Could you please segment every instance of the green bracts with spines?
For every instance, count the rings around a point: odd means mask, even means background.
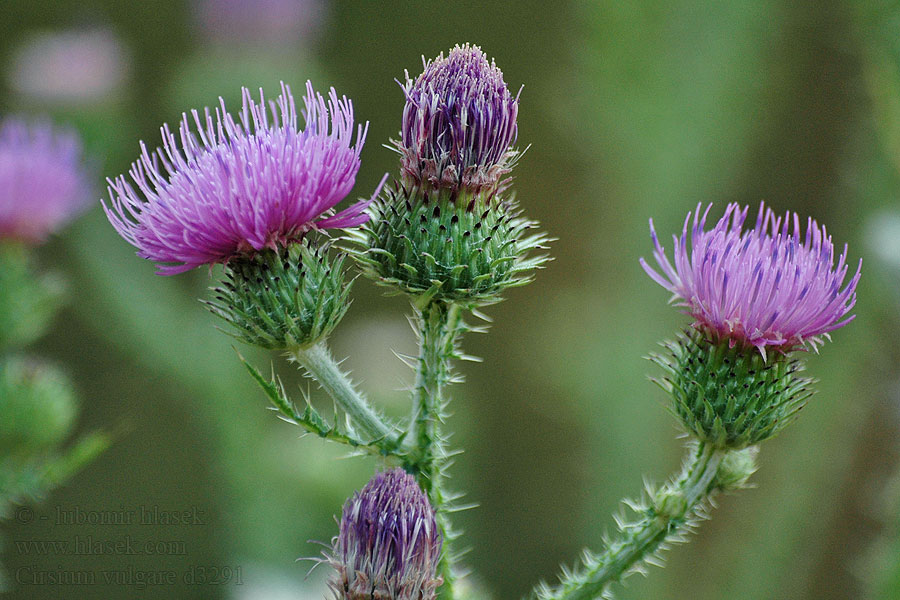
[[[353,254],[365,274],[382,284],[415,296],[474,305],[496,302],[504,289],[523,285],[532,280],[534,270],[546,262],[547,256],[527,256],[532,250],[544,249],[550,238],[542,233],[530,233],[538,224],[522,217],[516,201],[486,191],[476,194],[410,187],[396,183],[393,187],[387,188],[370,208],[371,220],[359,229],[347,233],[357,246]]]
[[[720,448],[739,449],[754,445],[774,435],[791,423],[813,393],[814,380],[798,375],[804,368],[802,361],[790,355],[770,354],[767,361],[756,348],[730,347],[727,341],[716,343],[708,340],[699,332],[691,331],[678,336],[676,341],[662,344],[669,352],[664,355],[652,355],[651,359],[667,372],[661,379],[654,379],[672,398],[670,409],[691,433],[704,442]]]
[[[235,329],[233,336],[252,345],[278,350],[309,346],[325,338],[338,324],[348,308],[350,284],[344,281],[343,265],[346,255],[340,254],[332,260],[328,257],[328,245],[313,247],[304,240],[279,251],[265,250],[251,257],[232,260],[225,267],[225,280],[220,287],[214,288],[214,300],[205,302],[212,312],[232,325]]]

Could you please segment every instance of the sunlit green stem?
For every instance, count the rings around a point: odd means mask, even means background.
[[[348,377],[344,374],[323,341],[308,347],[291,349],[290,356],[308,372],[332,398],[340,409],[347,414],[355,427],[373,440],[390,440],[395,437],[395,433],[385,420],[370,406],[366,400],[354,387]]]
[[[444,549],[439,570],[444,582],[439,591],[439,598],[452,599],[454,594],[453,552],[451,545],[455,536],[446,509],[447,493],[443,485],[448,459],[441,427],[446,416],[446,407],[448,400],[445,396],[445,389],[451,378],[450,362],[455,353],[455,342],[460,329],[461,311],[459,305],[432,302],[419,309],[420,352],[413,398],[414,405],[410,436],[415,445],[410,462],[420,484],[427,494],[436,512],[438,524],[444,534]]]
[[[648,506],[642,509],[638,520],[621,526],[621,538],[612,541],[601,554],[587,556],[582,569],[565,577],[560,586],[552,590],[544,590],[538,594],[544,600],[592,600],[603,597],[610,584],[621,580],[633,568],[641,565],[657,553],[665,542],[678,541],[714,488],[714,482],[717,471],[726,452],[700,442],[697,446],[692,459],[687,462],[681,475],[653,495]]]

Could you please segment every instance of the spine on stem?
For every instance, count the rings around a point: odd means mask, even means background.
[[[457,535],[453,530],[448,515],[448,503],[454,499],[443,486],[449,462],[449,457],[442,428],[446,416],[448,399],[445,395],[445,387],[453,381],[450,362],[456,352],[456,340],[461,324],[460,309],[457,305],[431,301],[419,310],[420,353],[413,397],[414,416],[411,422],[411,437],[415,445],[410,466],[436,512],[437,523],[444,536],[444,548],[438,570],[444,582],[438,593],[441,598],[453,598],[454,571],[453,567],[454,559],[452,544]]]
[[[647,489],[647,501],[640,503],[627,503],[639,516],[633,521],[618,520],[620,535],[618,539],[608,541],[601,553],[585,552],[580,569],[566,573],[554,589],[542,584],[535,592],[539,600],[588,600],[611,597],[609,591],[611,584],[620,581],[633,572],[643,571],[646,565],[659,564],[661,551],[674,544],[684,542],[685,536],[704,518],[710,496],[716,491],[739,481],[741,486],[752,471],[752,459],[748,462],[743,458],[747,451],[735,453],[741,461],[727,460],[728,474],[735,465],[744,466],[748,473],[736,479],[730,476],[724,478],[716,476],[728,451],[700,442],[694,446],[680,476],[658,490]]]
[[[356,389],[334,359],[323,341],[307,347],[294,348],[290,353],[290,357],[303,367],[310,376],[315,379],[349,417],[353,424],[372,440],[392,440],[394,436],[393,430]]]

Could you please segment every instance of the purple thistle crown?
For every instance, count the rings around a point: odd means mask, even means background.
[[[789,212],[779,218],[761,203],[754,229],[742,231],[749,208],[732,203],[710,231],[705,229],[710,206],[701,214],[701,204],[693,213],[693,226],[688,213],[680,238],[674,235],[673,266],[659,242],[651,219],[650,226],[655,258],[661,273],[654,269],[642,258],[640,263],[651,278],[669,291],[695,320],[694,327],[718,339],[727,339],[731,347],[738,344],[756,348],[765,357],[767,347],[784,353],[807,345],[815,349],[830,332],[850,322],[855,316],[846,316],[855,303],[861,263],[848,283],[844,284],[848,270],[846,245],[835,263],[835,249],[825,229],[810,218],[802,237],[798,214]]]
[[[401,128],[401,139],[395,143],[401,156],[401,173],[406,182],[455,192],[462,189],[475,193],[483,189],[502,189],[508,185],[508,175],[518,154],[510,148],[517,136],[518,94],[512,97],[504,81],[502,72],[478,47],[467,45],[454,47],[445,58],[442,52],[434,61],[423,61],[424,71],[413,81],[406,71],[403,88],[406,99]]]
[[[86,208],[93,197],[92,185],[85,169],[81,142],[75,133],[67,130],[56,130],[46,123],[30,126],[18,118],[9,117],[0,122],[0,239],[9,238],[33,244],[40,242]]]
[[[327,101],[307,81],[303,129],[298,128],[298,117],[290,87],[284,85],[276,102],[270,102],[271,120],[261,90],[259,103],[255,103],[247,89],[243,89],[243,107],[237,120],[227,113],[223,100],[214,112],[184,114],[176,137],[166,124],[161,128],[164,145],[152,154],[142,142],[142,154],[129,171],[134,186],[123,176],[109,181],[110,205],[103,208],[118,234],[138,249],[138,256],[157,262],[160,275],[178,274],[203,264],[224,263],[237,255],[252,254],[265,248],[276,250],[302,238],[309,230],[358,226],[369,218],[364,211],[372,200],[361,201],[334,215],[333,208],[350,193],[360,166],[360,155],[368,125],[354,127],[352,103],[331,89]],[[197,128],[191,132],[191,119]]]
[[[339,534],[333,541],[333,555],[330,559],[338,574],[329,583],[338,600],[367,600],[371,598],[383,598],[393,600],[433,600],[442,580],[435,575],[442,548],[442,540],[433,509],[413,477],[398,467],[376,475],[344,505]]]

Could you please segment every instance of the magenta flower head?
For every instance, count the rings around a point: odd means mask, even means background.
[[[329,582],[337,600],[367,600],[375,598],[388,600],[433,600],[442,581],[436,574],[442,546],[442,538],[435,519],[434,511],[413,477],[398,467],[375,475],[363,489],[348,500],[343,509],[339,535],[333,539],[333,554],[330,561],[337,571],[337,576]]]
[[[663,345],[669,353],[650,357],[666,371],[664,377],[655,381],[672,396],[671,410],[697,439],[721,448],[736,449],[752,446],[770,437],[792,422],[813,392],[813,380],[799,375],[804,366],[795,350],[817,347],[830,332],[850,322],[861,265],[847,283],[848,267],[846,246],[838,258],[826,229],[810,219],[802,236],[799,217],[791,212],[780,218],[761,204],[754,229],[743,230],[748,210],[731,203],[713,229],[705,230],[709,207],[688,214],[680,237],[674,237],[674,266],[668,259],[650,223],[658,272],[641,259],[641,264],[651,278],[669,291],[695,320],[694,329]]]
[[[395,143],[401,155],[402,176],[416,185],[427,184],[435,188],[456,190],[462,188],[473,192],[505,186],[507,181],[504,177],[512,168],[517,153],[510,149],[517,136],[518,95],[512,97],[505,83],[501,70],[485,56],[479,47],[467,45],[454,47],[445,58],[442,52],[434,61],[426,62],[423,56],[424,71],[413,82],[407,72],[404,90],[406,101],[402,121],[400,141]]]
[[[355,182],[367,126],[354,127],[352,103],[331,89],[327,102],[307,82],[303,129],[298,128],[298,116],[289,86],[282,84],[282,94],[267,107],[260,90],[260,101],[256,104],[247,89],[243,89],[243,108],[237,120],[227,113],[223,100],[214,112],[206,109],[201,117],[196,110],[184,115],[176,136],[166,124],[162,128],[163,146],[151,154],[142,142],[142,154],[129,171],[133,184],[123,176],[109,181],[110,206],[103,205],[109,220],[122,237],[137,248],[139,256],[159,263],[158,273],[168,275],[180,273],[204,264],[225,263],[238,256],[250,256],[264,249],[277,250],[299,240],[312,229],[355,227],[369,219],[365,211],[371,200],[359,202],[334,215],[333,208],[348,195]]]
[[[89,175],[85,169],[81,143],[75,132],[54,129],[46,123],[30,126],[20,119],[9,117],[0,122],[0,239],[13,239],[31,244],[40,243],[87,207],[94,197]]]
[[[689,212],[680,238],[674,236],[674,268],[664,251],[650,222],[655,256],[661,274],[641,259],[641,264],[651,278],[673,294],[695,319],[694,326],[717,339],[727,339],[731,345],[740,344],[755,347],[765,356],[767,347],[784,353],[807,345],[815,349],[830,332],[850,322],[855,317],[847,315],[855,303],[861,263],[849,281],[845,283],[848,270],[846,245],[837,260],[831,238],[814,220],[808,219],[805,235],[801,235],[800,220],[797,214],[789,212],[782,218],[761,204],[754,229],[742,230],[749,209],[731,203],[712,230],[705,230],[709,207],[701,213],[701,205],[693,214],[693,226]]]

